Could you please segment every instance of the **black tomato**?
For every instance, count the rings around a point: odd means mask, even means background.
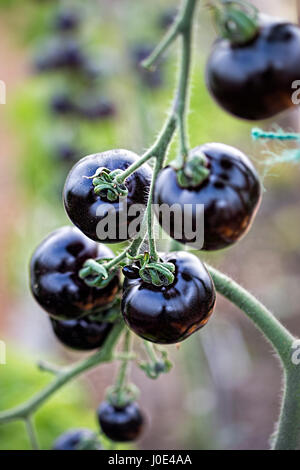
[[[299,79],[300,73],[300,31],[299,26],[285,22],[268,19],[262,20],[258,35],[251,41],[240,46],[231,44],[228,40],[220,39],[216,42],[208,60],[206,71],[206,79],[208,88],[212,95],[221,107],[237,117],[252,120],[259,120],[269,118],[293,106],[292,96],[293,92],[292,85],[294,81]]]
[[[126,150],[113,150],[88,156],[80,160],[71,170],[66,181],[63,194],[65,209],[71,221],[87,236],[93,240],[108,243],[116,243],[127,240],[136,234],[136,226],[147,203],[152,172],[148,164],[144,165],[126,179],[125,184],[128,190],[128,196],[112,202],[94,192],[93,179],[87,178],[95,174],[96,170],[102,167],[112,171],[118,169],[124,170],[139,159],[138,155]]]
[[[75,105],[72,101],[68,94],[62,93],[53,96],[50,101],[50,107],[52,111],[53,112],[57,114],[62,115],[72,114],[75,110]]]
[[[215,300],[215,289],[211,278],[202,262],[189,252],[176,252],[162,256],[163,261],[173,263],[175,267],[175,278],[174,283],[166,287],[156,287],[139,279],[125,279],[122,303],[122,313],[125,321],[136,334],[149,341],[162,344],[170,344],[180,342],[205,325],[213,311]]]
[[[123,407],[116,407],[105,401],[100,404],[97,412],[99,423],[104,434],[111,440],[119,442],[126,442],[136,440],[140,435],[144,426],[144,418],[137,403],[133,402]]]
[[[87,351],[99,348],[103,345],[113,326],[113,323],[109,323],[104,321],[97,321],[92,319],[88,316],[84,316],[86,317],[75,320],[67,320],[63,321],[50,318],[51,323],[54,334],[62,344],[72,349],[83,351]],[[103,312],[104,318],[105,316],[105,312]]]
[[[82,234],[78,229],[70,227],[62,227],[49,235],[38,247],[32,257],[30,267],[31,289],[33,295],[42,308],[53,317],[59,319],[76,319],[97,311],[112,302],[119,289],[119,278],[117,274],[105,288],[101,289],[87,286],[83,280],[79,278],[78,272],[88,258],[112,258],[114,255],[108,247],[94,243]]]
[[[140,63],[150,55],[154,48],[154,47],[147,44],[138,44],[133,47],[131,52],[132,60],[133,64],[140,79],[142,84],[146,87],[150,89],[155,89],[160,88],[163,84],[163,76],[161,66],[156,68],[153,70],[148,70],[144,68]]]
[[[159,17],[158,22],[158,26],[163,30],[165,30],[172,26],[172,25],[174,22],[178,13],[178,10],[175,8],[167,8]]]
[[[53,41],[49,42],[44,49],[38,55],[35,60],[35,67],[38,72],[44,72],[52,70],[58,70],[62,68],[71,69],[79,69],[84,66],[85,60],[86,60],[82,52],[80,44],[76,41],[72,39],[65,39],[64,41],[58,40]]]
[[[249,159],[240,151],[232,147],[222,144],[211,143],[193,149],[190,155],[204,154],[207,160],[207,165],[210,172],[208,177],[198,187],[182,188],[178,183],[176,172],[171,166],[165,168],[159,173],[156,183],[154,195],[155,211],[163,228],[174,238],[179,242],[190,244],[196,249],[211,250],[223,249],[238,241],[248,230],[259,206],[261,195],[261,187],[258,175]],[[162,217],[163,212],[156,209],[163,203],[170,207],[176,203],[179,213],[169,219]],[[202,212],[205,220],[199,216]],[[203,230],[203,238],[199,235]]]
[[[82,154],[80,149],[72,144],[73,143],[65,142],[60,142],[55,145],[53,150],[54,158],[55,158],[60,161],[68,164],[73,163],[73,164],[77,161],[80,154]]]
[[[114,104],[110,101],[101,97],[100,99],[94,99],[93,102],[89,99],[87,103],[80,103],[77,108],[78,114],[85,118],[89,120],[98,120],[110,118],[116,116],[116,108]]]
[[[55,17],[53,23],[54,29],[64,32],[73,31],[77,29],[80,23],[80,18],[78,14],[75,10],[67,9],[62,9]]]
[[[54,442],[53,446],[53,450],[64,450],[62,451],[71,450],[100,450],[102,449],[100,444],[95,433],[88,429],[76,429],[68,431],[63,434]]]

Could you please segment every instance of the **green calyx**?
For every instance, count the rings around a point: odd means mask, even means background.
[[[140,369],[144,371],[146,373],[147,377],[154,380],[158,378],[161,374],[165,374],[169,372],[173,366],[172,362],[168,359],[168,356],[166,351],[161,351],[161,357],[160,359],[156,359],[156,357],[154,361],[149,362],[143,361],[139,363],[139,365]]]
[[[211,5],[215,23],[220,36],[229,40],[232,44],[241,45],[246,43],[255,38],[259,30],[258,19],[258,10],[251,4],[243,0],[237,0],[233,1],[227,0],[221,0],[221,4],[215,5],[216,4]]]
[[[204,154],[200,153],[188,157],[187,161],[183,164],[182,168],[177,169],[175,165],[177,175],[177,179],[178,183],[181,187],[186,188],[197,187],[207,179],[210,173],[207,167],[207,160]]]
[[[104,259],[104,258],[100,260],[89,259],[84,263],[83,268],[79,272],[79,277],[84,280],[87,285],[91,287],[104,288],[108,285],[116,274],[117,268],[108,271],[103,264],[111,259]]]
[[[111,202],[115,202],[120,198],[125,198],[128,194],[128,189],[124,183],[118,183],[116,177],[122,175],[123,171],[119,169],[111,171],[106,168],[98,168],[95,174],[90,177],[86,177],[89,179],[92,179],[92,183],[94,187],[94,192],[101,197],[106,199]]]
[[[95,436],[88,439],[82,439],[76,446],[76,450],[99,450],[101,445],[100,444],[99,440],[96,434],[95,435]]]
[[[164,262],[157,259],[155,260],[151,258],[149,253],[145,251],[144,255],[140,255],[134,258],[129,257],[138,262],[140,266],[139,271],[139,275],[141,279],[145,282],[153,285],[158,287],[167,286],[173,283],[175,278],[174,274],[175,270],[175,265],[172,263]]]
[[[112,406],[121,408],[125,407],[136,400],[139,395],[139,390],[133,383],[122,384],[121,388],[114,386],[107,388],[106,399]]]

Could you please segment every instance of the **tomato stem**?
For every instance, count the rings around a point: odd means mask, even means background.
[[[123,405],[123,400],[124,393],[124,388],[128,375],[128,368],[129,364],[128,355],[130,353],[131,345],[131,332],[127,327],[124,338],[124,343],[123,354],[125,354],[117,377],[115,386],[113,391],[116,395],[116,400],[118,405]]]
[[[33,450],[39,450],[39,446],[35,428],[34,424],[33,419],[28,417],[28,418],[25,419],[26,430],[28,435],[31,446]]]
[[[102,348],[94,354],[86,359],[70,367],[68,366],[62,369],[53,380],[47,386],[24,403],[10,410],[0,413],[0,424],[11,422],[17,420],[24,420],[31,416],[55,393],[66,384],[82,373],[104,362],[109,362],[113,360],[113,351],[124,327],[124,322],[118,321],[114,326]]]
[[[231,279],[224,274],[219,272],[214,267],[207,266],[215,285],[217,291],[242,310],[258,328],[272,345],[280,360],[284,370],[284,390],[279,421],[272,438],[272,449],[291,450],[299,449],[300,443],[300,402],[299,398],[300,388],[300,370],[298,357],[294,358],[295,352],[295,348],[300,348],[300,343],[274,316],[274,315],[251,294]]]

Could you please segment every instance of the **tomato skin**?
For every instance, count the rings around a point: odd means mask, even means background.
[[[292,83],[300,78],[300,28],[294,24],[271,19],[267,17],[262,20],[259,34],[251,41],[243,45],[232,45],[228,40],[222,39],[217,40],[208,59],[206,70],[206,83],[211,94],[218,104],[228,112],[239,118],[250,120],[260,120],[270,118],[283,111],[294,106],[292,99],[293,90]]]
[[[215,289],[211,278],[202,262],[189,252],[175,252],[161,256],[164,262],[175,263],[175,278],[174,283],[166,287],[156,287],[139,279],[126,279],[124,283],[124,291],[122,301],[122,314],[127,325],[139,336],[151,342],[162,344],[170,344],[182,341],[206,324],[213,311],[215,303]]]
[[[98,245],[87,238],[77,228],[67,227],[62,227],[49,235],[37,248],[32,257],[30,265],[30,280],[32,293],[38,303],[50,316],[59,320],[65,320],[76,319],[97,311],[113,301],[119,289],[119,275],[117,274],[105,288],[101,289],[87,286],[78,274],[85,261],[90,258],[109,258],[114,256],[112,251],[104,245]]]
[[[71,450],[79,450],[78,447],[85,441],[93,441],[93,450],[101,450],[102,448],[99,441],[97,444],[97,435],[92,431],[88,429],[83,428],[81,429],[73,429],[66,432],[57,438],[53,445],[53,450],[64,450],[62,451]]]
[[[169,224],[161,216],[159,222],[171,237],[175,237],[181,243],[192,243],[194,248],[209,251],[223,249],[237,242],[248,230],[260,204],[261,196],[261,187],[258,175],[249,159],[239,150],[224,144],[210,143],[193,149],[189,155],[203,153],[206,157],[210,173],[208,178],[197,187],[183,188],[179,186],[175,169],[169,166],[161,170],[156,181],[154,196],[154,204],[159,205],[166,204],[170,207],[175,203],[184,210],[184,206],[191,207],[191,215],[182,216],[182,232],[176,235],[174,220]],[[194,228],[197,224],[197,214],[203,210],[200,204],[204,205],[204,241],[194,238],[189,240],[185,232],[185,224],[189,220]],[[198,232],[203,227],[197,227]]]
[[[104,343],[110,332],[113,326],[113,323],[108,323],[104,321],[99,322],[91,319],[89,316],[84,316],[86,317],[73,320],[62,321],[51,318],[50,319],[53,331],[56,337],[63,345],[75,350],[84,351],[88,351],[100,348]]]
[[[99,423],[104,434],[112,440],[119,442],[129,442],[137,439],[140,435],[144,426],[144,418],[137,403],[133,402],[123,407],[116,407],[105,401],[101,403],[98,409],[98,417]]]
[[[88,156],[80,160],[71,170],[66,181],[63,194],[65,208],[68,215],[73,224],[79,228],[85,235],[95,241],[101,241],[107,243],[116,243],[130,239],[130,235],[128,232],[128,227],[130,223],[137,219],[140,214],[130,215],[130,208],[134,205],[141,205],[144,209],[147,203],[152,173],[151,169],[147,164],[142,166],[138,170],[128,177],[125,183],[128,190],[128,196],[113,202],[106,200],[95,193],[92,179],[86,178],[94,175],[97,169],[103,167],[112,171],[118,169],[124,170],[139,159],[137,155],[127,150],[112,150],[101,153]],[[109,227],[108,233],[99,238],[97,232],[98,223],[106,218],[108,211],[115,211],[116,217],[116,226]]]

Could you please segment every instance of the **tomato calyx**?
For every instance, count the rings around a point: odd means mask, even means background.
[[[118,386],[112,386],[107,389],[106,398],[107,402],[111,404],[115,409],[121,409],[126,407],[137,399],[139,395],[139,390],[132,382],[127,384],[123,384],[121,388],[118,388]]]
[[[92,179],[92,183],[94,187],[94,192],[102,198],[106,199],[110,202],[114,202],[121,198],[127,197],[128,193],[128,189],[124,183],[117,183],[116,177],[121,175],[123,172],[120,168],[112,171],[106,168],[98,168],[95,173],[95,174],[89,177],[85,177],[88,179]]]
[[[108,271],[104,265],[106,263],[112,259],[108,258],[102,258],[98,260],[89,259],[84,263],[83,267],[79,272],[79,277],[84,280],[87,285],[91,287],[104,288],[109,284],[116,274],[118,269],[117,267]]]
[[[145,282],[153,285],[157,287],[169,286],[174,282],[175,278],[174,274],[175,272],[175,266],[173,263],[165,262],[159,259],[153,259],[147,251],[143,254],[139,255],[136,257],[127,256],[135,263],[123,267],[123,274],[129,279],[134,279],[141,278]]]
[[[220,36],[228,40],[233,44],[238,45],[242,45],[254,39],[257,35],[259,31],[258,18],[258,11],[256,7],[245,0],[222,0],[220,4],[211,4],[210,6],[213,14],[213,18],[218,32]]]
[[[177,180],[179,185],[184,188],[197,187],[203,183],[208,177],[210,173],[208,166],[207,159],[203,153],[199,153],[188,157],[187,161],[183,164],[182,168],[176,168],[176,163],[174,164],[171,163],[171,166],[175,167],[177,175]]]
[[[172,362],[168,359],[168,355],[166,351],[162,350],[158,351],[161,353],[161,358],[157,358],[156,355],[150,362],[142,361],[139,364],[140,369],[144,371],[148,378],[156,380],[161,374],[165,374],[169,372],[173,366]]]

